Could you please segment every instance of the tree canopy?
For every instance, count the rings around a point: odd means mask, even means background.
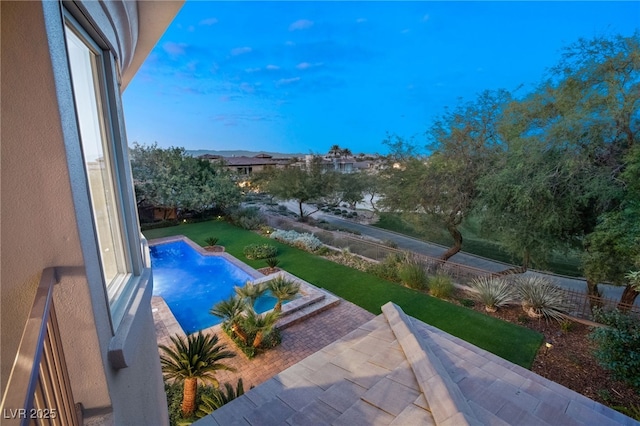
[[[427,149],[431,152],[430,156],[418,156],[414,142],[403,140],[397,136],[389,138],[386,142],[392,152],[389,166],[383,172],[387,179],[382,203],[387,209],[400,210],[418,224],[425,219],[442,224],[454,240],[453,246],[441,257],[445,261],[460,251],[463,241],[459,226],[472,209],[478,192],[477,183],[479,178],[484,175],[496,160],[496,156],[500,149],[501,141],[496,125],[502,109],[509,97],[507,91],[483,92],[475,101],[461,104],[452,111],[447,112],[433,124],[427,133]]]
[[[640,98],[640,59],[639,38],[637,34],[628,38],[619,36],[612,39],[598,37],[591,40],[581,40],[565,49],[558,64],[543,83],[532,93],[509,104],[498,125],[504,140],[504,152],[495,168],[480,180],[482,200],[478,207],[483,214],[485,227],[493,229],[503,246],[513,254],[522,257],[525,269],[531,260],[543,267],[552,251],[587,241],[596,224],[611,212],[617,212],[626,193],[621,178],[627,153],[637,142],[640,120],[638,109]]]
[[[261,176],[260,180],[260,188],[266,192],[278,198],[285,200],[294,200],[298,203],[300,221],[307,220],[308,215],[312,213],[304,210],[303,204],[310,201],[319,199],[334,193],[337,188],[338,176],[336,172],[324,168],[320,157],[314,156],[305,167],[298,167],[292,166],[281,169],[275,169]]]
[[[206,160],[201,160],[188,155],[184,148],[175,147],[164,149],[159,147],[155,144],[148,146],[135,143],[130,151],[133,176],[137,202],[139,207],[148,206],[198,212],[216,208],[222,210],[238,204],[242,196],[240,189],[234,181],[231,172],[227,171],[222,164],[213,164]]]

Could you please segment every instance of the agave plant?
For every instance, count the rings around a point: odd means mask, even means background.
[[[488,277],[478,277],[471,281],[471,288],[475,290],[474,298],[484,304],[486,312],[494,312],[499,308],[514,303],[516,299],[516,292],[513,285],[503,278],[497,277],[492,278]]]
[[[183,417],[190,417],[194,412],[198,379],[210,382],[217,387],[218,383],[215,377],[215,372],[219,370],[235,370],[219,361],[235,357],[235,353],[226,350],[225,344],[218,344],[218,337],[214,335],[203,335],[201,331],[197,335],[193,334],[185,338],[179,335],[171,336],[172,346],[159,345],[161,352],[160,360],[165,379],[183,382],[183,399],[181,408]]]
[[[233,296],[233,297],[219,302],[210,309],[209,313],[222,319],[230,328],[235,335],[239,337],[242,341],[246,342],[247,338],[246,332],[242,328],[240,322],[247,307],[246,301],[242,298],[238,296]]]
[[[276,323],[280,316],[280,312],[274,310],[264,314],[258,314],[252,309],[248,309],[243,320],[243,325],[249,334],[256,334],[251,345],[254,348],[258,348],[266,337],[267,338],[275,328]]]
[[[237,295],[241,298],[245,300],[249,306],[253,307],[257,299],[264,294],[267,289],[267,283],[261,283],[255,284],[248,281],[243,287],[235,286],[234,289]]]
[[[558,287],[552,284],[548,279],[537,276],[523,276],[516,278],[516,287],[522,303],[523,310],[532,318],[542,318],[540,317],[552,318],[561,321],[566,318],[566,313],[571,309],[571,305],[566,301],[563,291]]]
[[[279,276],[268,282],[268,287],[272,294],[277,300],[274,311],[281,312],[282,310],[282,302],[294,299],[300,290],[300,284],[280,276]]]

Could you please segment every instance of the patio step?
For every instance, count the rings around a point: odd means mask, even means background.
[[[340,303],[340,299],[330,294],[325,294],[313,303],[308,304],[282,317],[276,324],[276,328],[282,330],[301,322],[308,318],[333,307]]]

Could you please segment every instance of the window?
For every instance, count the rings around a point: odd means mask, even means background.
[[[114,313],[124,310],[117,305],[131,277],[132,261],[128,247],[122,211],[122,203],[117,169],[118,161],[113,138],[114,130],[111,126],[109,100],[106,83],[107,79],[105,53],[81,30],[68,21],[65,29],[74,100],[86,174],[102,271],[112,315],[112,321],[117,324],[120,318]]]

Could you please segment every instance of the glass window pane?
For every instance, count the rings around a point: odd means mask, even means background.
[[[127,269],[116,191],[117,186],[114,184],[110,146],[102,103],[99,76],[99,58],[90,47],[67,26],[66,31],[68,50],[80,136],[90,191],[91,200],[103,271],[110,301],[116,298],[126,277]]]

